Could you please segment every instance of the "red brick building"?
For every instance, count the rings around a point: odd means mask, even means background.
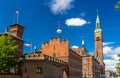
[[[82,46],[81,48],[77,48],[71,49],[69,46],[69,41],[68,39],[64,40],[61,40],[60,37],[51,39],[48,41],[50,42],[42,43],[42,47],[41,51],[34,50],[36,51],[32,54],[25,55],[24,59],[23,56],[23,48],[24,40],[22,40],[23,30],[24,32],[24,27],[18,24],[11,25],[10,28],[10,33],[9,33],[6,28],[5,34],[10,34],[16,41],[16,45],[19,45],[18,51],[16,53],[15,57],[20,58],[21,62],[22,60],[21,65],[19,71],[21,71],[21,72],[18,76],[18,78],[101,78],[105,73],[105,65],[103,61],[103,53],[102,40],[103,42],[102,34],[102,30],[100,27],[100,22],[98,14],[97,13],[96,23],[96,27],[94,33],[94,34],[95,51],[92,53],[91,53],[85,48],[84,41],[82,41]],[[11,77],[16,78],[16,74],[15,77],[11,76]],[[1,76],[1,78],[3,77],[4,78],[4,76]]]
[[[82,78],[82,57],[76,52],[69,48],[69,40],[67,39],[66,41],[64,40],[61,41],[60,38],[59,36],[59,38],[55,39],[57,38],[52,39],[51,38],[49,43],[47,42],[48,43],[43,43],[42,46],[42,54],[45,54],[50,56],[53,57],[63,60],[63,61],[68,63],[69,71],[69,78]]]
[[[15,38],[16,44],[16,45],[20,46],[18,47],[18,51],[17,51],[15,56],[19,58],[22,56],[23,56],[23,50],[24,44],[24,40],[22,40],[23,33],[24,31],[24,27],[18,24],[14,24],[10,26],[10,33],[12,36],[14,40]]]
[[[46,55],[44,54],[35,54],[37,53],[34,54],[26,55],[25,58],[20,59],[22,60],[22,66],[21,64],[22,70],[22,78],[68,78],[68,73],[69,75],[68,68],[68,64],[65,62],[59,59],[54,58]]]
[[[0,35],[4,34],[8,35],[8,34],[12,36],[15,41],[15,44],[19,46],[17,51],[15,55],[15,57],[19,58],[21,61],[21,65],[19,67],[19,72],[17,73],[11,74],[13,73],[9,74],[0,74],[0,78],[69,78],[68,63],[67,63],[62,60],[52,57],[49,56],[44,54],[41,54],[41,52],[36,50],[35,51],[33,54],[25,55],[23,58],[23,49],[24,41],[22,40],[23,30],[24,32],[24,27],[18,24],[13,24],[15,25],[11,25],[10,28],[10,32],[8,32],[8,28],[6,28],[4,33],[3,33]]]
[[[7,28],[4,30],[6,31],[1,34],[0,35],[4,34],[8,35],[8,34],[12,36],[12,38],[17,42],[15,42],[17,46],[18,44],[18,50],[15,55],[15,57],[19,58],[23,56],[23,53],[24,41],[22,38],[24,30],[24,27],[18,24],[14,24],[10,26],[10,32],[8,32],[8,28]]]
[[[102,33],[102,29],[100,27],[100,22],[98,14],[97,13],[96,23],[96,27],[94,33],[94,38],[95,48],[95,52],[91,53],[85,48],[84,41],[82,41],[82,47],[80,48],[74,48],[73,50],[78,53],[82,56],[82,78],[100,78],[105,75],[105,65],[103,61],[103,53],[102,40],[103,42]]]

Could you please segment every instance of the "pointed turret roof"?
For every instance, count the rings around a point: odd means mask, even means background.
[[[97,14],[96,23],[100,23],[99,14],[98,16],[98,11],[97,9]]]
[[[8,27],[6,27],[5,30],[5,32],[8,32]]]
[[[82,40],[82,45],[84,45],[84,40]]]
[[[100,27],[100,21],[98,13],[98,9],[97,11],[97,15],[96,20],[96,27],[94,32],[101,32],[102,31]]]
[[[84,43],[84,39],[82,39],[82,48],[85,48]]]

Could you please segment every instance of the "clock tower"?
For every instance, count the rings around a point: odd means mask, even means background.
[[[97,54],[101,61],[103,61],[103,48],[102,44],[103,40],[102,35],[102,31],[100,27],[100,21],[98,13],[98,10],[97,12],[96,25],[96,27],[94,33],[94,39],[95,45],[95,49],[97,53]]]

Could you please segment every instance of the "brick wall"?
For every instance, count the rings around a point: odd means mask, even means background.
[[[54,57],[58,58],[62,60],[65,59],[65,62],[69,62],[68,61],[66,58],[69,54],[68,55],[69,51],[69,42],[68,38],[65,42],[65,40],[60,41],[60,38],[53,38],[55,39],[50,39],[50,41],[46,43],[42,43],[42,54],[44,54]]]
[[[4,74],[0,74],[0,78],[22,78],[22,76],[20,75],[14,75]]]

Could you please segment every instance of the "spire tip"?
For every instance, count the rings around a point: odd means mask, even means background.
[[[5,32],[8,32],[8,27],[6,27],[5,30]]]

